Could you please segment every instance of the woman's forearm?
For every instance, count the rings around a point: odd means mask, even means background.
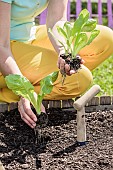
[[[50,28],[52,31],[54,35],[54,38],[48,31],[48,35],[50,39],[50,41],[51,41],[53,46],[54,46],[55,49],[58,54],[64,53],[64,49],[62,45],[60,44],[58,40],[60,40],[64,45],[66,43],[64,38],[60,35],[59,34],[57,30],[57,26],[63,27],[63,26],[66,21],[63,21],[61,20],[57,22],[54,26]],[[47,27],[47,30],[49,30],[49,24]]]
[[[21,73],[12,55],[10,49],[6,48],[7,47],[0,46],[0,71],[3,75],[4,76],[11,74],[17,74],[21,75]]]
[[[61,53],[63,53],[64,49],[63,51],[63,46],[61,46],[61,44],[55,39],[59,39],[62,43],[65,43],[65,41],[63,37],[59,35],[57,30],[57,26],[63,27],[64,24],[67,20],[67,8],[68,0],[49,0],[48,9],[46,24],[47,26],[47,31],[49,28],[53,30],[52,31],[56,38],[53,38],[50,33],[48,33],[50,40],[55,49],[58,54]]]

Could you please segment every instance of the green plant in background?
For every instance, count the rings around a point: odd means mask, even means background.
[[[92,71],[92,72],[94,79],[93,83],[95,84],[99,84],[103,90],[104,91],[102,91],[98,94],[99,96],[104,95],[113,95],[113,56],[110,57],[99,66],[99,67]],[[108,25],[107,12],[107,3],[102,3],[102,13],[103,25]],[[98,14],[98,3],[96,2],[92,2],[92,13],[94,14]],[[76,8],[76,4],[75,1],[72,1],[71,4],[71,14],[75,15]],[[83,9],[87,8],[87,2],[82,2],[82,9]],[[96,18],[92,17],[98,21],[98,18],[94,17]],[[76,19],[75,18],[73,19],[72,20],[72,21]]]
[[[54,72],[50,74],[46,77],[40,81],[40,90],[39,94],[36,94],[34,90],[34,87],[26,77],[20,75],[12,74],[9,75],[5,77],[5,80],[8,88],[12,90],[15,94],[23,97],[27,99],[31,102],[35,109],[38,115],[42,114],[41,113],[41,104],[43,99],[46,94],[50,94],[52,90],[53,86],[53,84],[56,80],[58,76],[58,71]]]
[[[103,90],[104,91],[102,91],[98,94],[99,96],[104,95],[111,95],[112,97],[113,93],[113,55],[110,57],[99,66],[99,67],[92,71],[92,72],[94,79],[93,83],[95,84],[99,84]],[[106,25],[107,27],[108,23],[107,12],[108,12],[107,9],[107,3],[104,3],[103,1],[102,6],[102,15],[103,25]],[[92,2],[92,14],[98,14],[98,2]],[[76,5],[75,1],[72,1],[71,6],[71,13],[74,14],[75,14],[76,9]],[[82,9],[88,8],[87,7],[87,2],[82,2]],[[98,21],[98,17],[92,17]]]
[[[100,96],[103,95],[111,95],[112,97],[113,93],[113,56],[110,57],[99,66],[99,67],[92,71],[92,72],[94,79],[93,83],[96,84],[100,85],[102,90],[98,95]]]

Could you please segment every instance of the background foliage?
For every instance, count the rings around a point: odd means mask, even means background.
[[[98,95],[113,95],[113,56],[110,56],[110,57],[94,70],[93,71],[92,73],[94,78],[94,84],[99,84],[101,87],[103,91]],[[102,7],[103,21],[103,25],[108,25],[107,14],[107,5],[106,3],[102,3]],[[92,4],[92,13],[94,14],[98,14],[98,10],[98,3],[94,2]],[[73,0],[71,3],[71,14],[76,14],[76,5],[75,0]],[[87,2],[83,2],[82,5],[82,9],[87,8]],[[37,19],[36,22],[37,26],[39,23],[39,22]],[[94,18],[98,21],[98,15],[97,16],[97,17]],[[76,19],[74,18],[71,20],[73,21]]]
[[[107,14],[107,3],[102,3],[102,8],[103,22],[104,25],[108,25]],[[94,2],[92,2],[92,14],[97,14],[98,14],[98,7],[98,3]],[[75,14],[76,9],[76,5],[75,0],[71,2],[71,14]],[[87,8],[87,2],[82,2],[82,9]],[[98,20],[98,16],[98,15],[97,16],[97,17],[92,17]]]
[[[101,89],[102,89],[101,93],[98,94],[101,95],[108,95],[112,96],[113,94],[113,55],[112,55],[94,70],[92,72],[94,79],[94,80],[93,84],[97,84],[100,85]],[[105,3],[103,3],[102,6],[103,21],[103,25],[108,25],[107,14],[107,4]],[[92,12],[93,14],[98,14],[98,8],[98,4],[95,2],[96,3],[92,3]],[[76,9],[76,5],[75,1],[72,1],[71,6],[71,13],[74,14],[75,14]],[[82,9],[87,8],[87,2],[83,2],[82,5]],[[94,18],[97,19],[98,22],[98,16],[98,15],[97,16],[97,17]]]

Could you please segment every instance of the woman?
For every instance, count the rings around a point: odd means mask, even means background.
[[[7,75],[12,74],[16,74],[23,75],[28,78],[35,88],[37,94],[39,90],[39,81],[50,73],[59,69],[60,69],[61,73],[65,68],[66,74],[72,76],[67,76],[63,87],[60,81],[61,79],[61,74],[59,74],[58,80],[55,82],[53,90],[50,95],[45,96],[45,99],[53,100],[64,99],[75,97],[84,92],[88,88],[92,81],[92,76],[90,71],[99,65],[103,61],[112,54],[113,50],[112,46],[113,42],[113,32],[109,28],[102,26],[98,26],[98,29],[101,31],[99,35],[91,44],[80,51],[80,56],[85,60],[85,66],[82,65],[82,69],[77,74],[72,70],[70,68],[60,56],[63,52],[63,48],[58,44],[48,32],[48,28],[51,28],[56,36],[60,36],[57,34],[56,27],[58,25],[63,25],[67,19],[67,4],[68,0],[29,0],[26,1],[22,0],[0,0],[0,73],[0,101],[8,102],[9,103],[18,101],[18,108],[22,119],[32,128],[35,128],[37,119],[30,106],[30,102],[24,98],[20,98],[7,88],[4,78]],[[48,12],[46,26],[34,26],[33,19],[46,8],[48,8]],[[45,109],[42,104],[41,109],[44,113]],[[58,38],[62,41],[61,37]]]

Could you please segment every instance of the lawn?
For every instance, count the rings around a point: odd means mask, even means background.
[[[102,63],[99,67],[94,70],[93,69],[92,75],[93,73],[94,80],[93,84],[97,84],[100,85],[101,89],[102,89],[101,93],[99,93],[100,96],[104,95],[108,95],[112,96],[113,94],[113,54],[111,57]]]

